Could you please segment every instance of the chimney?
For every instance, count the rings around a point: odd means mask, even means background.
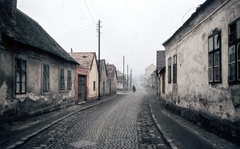
[[[7,14],[8,15],[13,18],[15,18],[15,14],[17,9],[17,0],[0,0],[0,10]]]

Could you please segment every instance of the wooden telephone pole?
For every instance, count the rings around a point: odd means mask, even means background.
[[[100,62],[100,32],[101,34],[100,29],[101,26],[100,25],[101,21],[99,19],[98,24],[98,100],[100,100],[100,86],[101,74],[101,70],[100,65],[101,67]]]

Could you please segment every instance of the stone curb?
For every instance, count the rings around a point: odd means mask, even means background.
[[[78,112],[86,110],[98,105],[99,105],[105,102],[110,100],[116,96],[112,96],[104,100],[102,100],[102,101],[95,104],[90,105],[83,108],[70,113],[63,117],[47,125],[39,130],[34,132],[31,134],[24,137],[20,139],[19,140],[19,141],[12,145],[7,147],[6,149],[13,149],[18,147],[22,145],[30,139],[42,132],[52,126],[66,118]],[[119,94],[114,94],[117,95]]]
[[[172,149],[178,149],[178,148],[175,144],[171,138],[161,127],[159,123],[158,123],[156,118],[153,112],[152,108],[151,103],[149,103],[150,107],[151,114],[155,124],[162,135],[164,140],[165,140],[170,147]]]

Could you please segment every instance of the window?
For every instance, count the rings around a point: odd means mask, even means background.
[[[171,56],[168,60],[168,83],[171,83]]]
[[[96,84],[94,80],[93,82],[93,91],[97,90],[96,89]]]
[[[26,73],[26,69],[27,65],[26,64],[26,60],[20,59],[21,58],[16,58],[15,61],[15,74],[16,72],[15,76],[16,74],[15,79],[15,93],[18,94],[25,94],[26,92],[26,80],[27,82]]]
[[[68,70],[68,75],[67,86],[68,90],[71,90],[72,88],[72,79],[71,72],[72,71]]]
[[[174,55],[173,58],[173,83],[177,83],[177,55]]]
[[[49,65],[45,64],[43,66],[43,92],[49,92],[49,73],[50,75],[49,70]]]
[[[64,90],[65,86],[64,77],[64,69],[61,68],[60,71],[60,90]]]
[[[165,94],[165,71],[162,76],[162,93]]]
[[[230,83],[239,83],[240,81],[240,20],[238,20],[229,25],[229,75],[228,79]]]
[[[212,34],[212,35],[209,36],[208,43],[208,68],[209,82],[212,83],[220,83],[221,81],[221,32],[219,30],[215,29]]]

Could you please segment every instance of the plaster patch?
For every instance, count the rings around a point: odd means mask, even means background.
[[[45,101],[49,100],[47,98],[43,96],[39,96],[33,93],[28,93],[24,95],[18,95],[17,98],[19,98],[20,101],[23,101],[27,98],[32,99],[30,100],[36,101],[40,99],[44,99]]]
[[[3,105],[5,101],[5,100],[7,97],[7,86],[5,82],[4,82],[0,89],[0,105]]]

